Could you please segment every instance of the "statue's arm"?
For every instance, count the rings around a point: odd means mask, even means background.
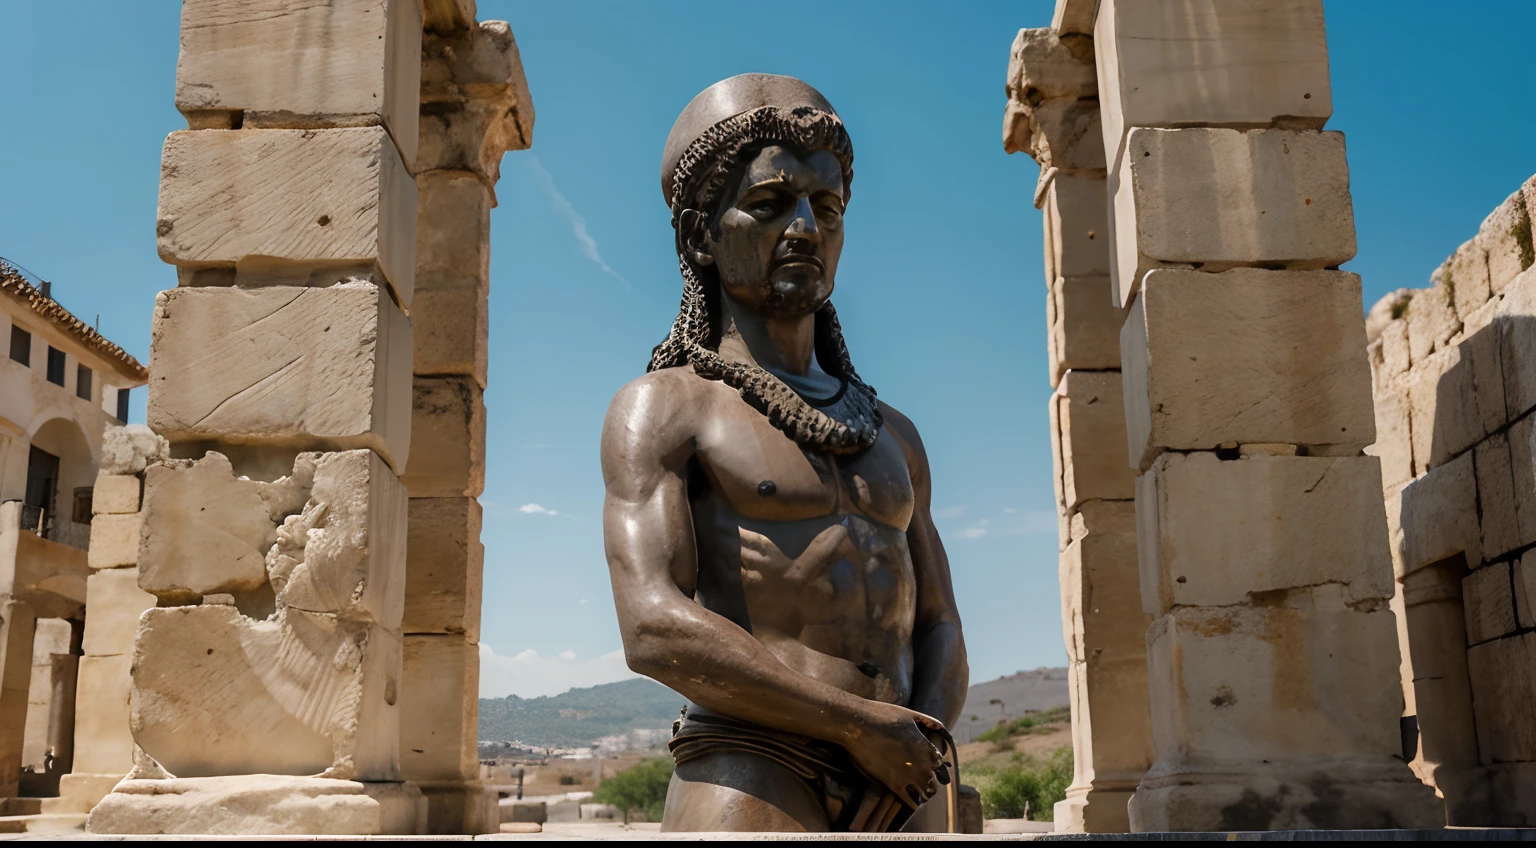
[[[640,380],[620,391],[610,408],[602,437],[602,464],[605,482],[604,539],[621,632],[629,667],[666,685],[708,710],[773,728],[851,746],[872,721],[870,702],[791,670],[739,625],[698,605],[692,598],[697,578],[697,552],[686,488],[686,469],[693,452],[690,398],[680,397],[663,380]]]
[[[881,405],[887,427],[899,437],[907,457],[914,493],[914,513],[907,531],[907,539],[916,578],[917,604],[913,635],[914,671],[913,693],[908,707],[933,717],[952,727],[960,716],[968,686],[969,670],[961,622],[955,601],[947,555],[933,522],[931,512],[932,491],[927,457],[920,437],[910,421],[890,407]]]

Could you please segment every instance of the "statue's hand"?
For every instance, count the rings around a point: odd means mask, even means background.
[[[929,739],[923,729],[938,730],[944,726],[933,718],[901,706],[871,701],[868,721],[857,741],[849,745],[849,752],[857,764],[867,775],[883,784],[900,799],[914,807],[936,794],[941,783],[947,783],[949,779],[940,751]]]

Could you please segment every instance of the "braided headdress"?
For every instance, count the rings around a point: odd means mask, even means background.
[[[852,142],[836,114],[809,106],[786,109],[763,106],[732,116],[711,126],[686,148],[671,177],[671,213],[684,288],[679,312],[667,337],[654,349],[647,371],[689,364],[700,376],[730,385],[777,428],[805,447],[836,453],[856,453],[875,443],[882,422],[874,390],[859,378],[851,362],[835,310],[829,301],[816,312],[814,334],[817,360],[829,374],[844,384],[836,399],[844,413],[836,418],[817,408],[768,371],[754,365],[726,361],[720,354],[720,286],[713,269],[694,265],[689,258],[687,221],[711,222],[729,180],[751,151],[774,143],[802,151],[829,150],[837,158],[843,169],[845,197],[852,186]],[[684,216],[689,209],[700,214]]]

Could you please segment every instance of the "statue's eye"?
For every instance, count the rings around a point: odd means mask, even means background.
[[[757,199],[748,204],[748,211],[755,215],[766,216],[770,216],[777,213],[780,209],[782,204],[779,198],[770,196]]]

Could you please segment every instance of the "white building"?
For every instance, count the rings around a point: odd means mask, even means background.
[[[49,297],[48,284],[34,281],[0,258],[0,507],[0,800],[16,797],[23,773],[35,783],[68,769],[73,715],[27,719],[28,692],[33,688],[35,633],[48,634],[37,645],[53,653],[64,647],[59,662],[46,662],[52,676],[74,677],[71,663],[78,655],[84,610],[91,500],[106,426],[127,422],[130,391],[147,383],[147,370],[133,357]],[[72,682],[55,679],[58,690],[73,693]]]

